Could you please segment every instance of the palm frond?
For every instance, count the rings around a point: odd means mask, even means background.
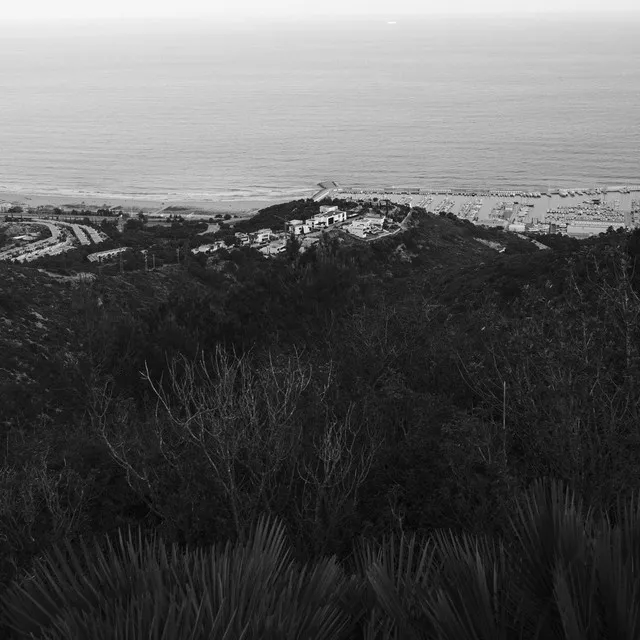
[[[429,615],[442,640],[472,639],[500,640],[511,636],[511,609],[509,577],[506,552],[502,544],[483,536],[455,535],[450,532],[439,531],[434,536],[439,567],[437,588],[429,600]]]
[[[627,505],[623,505],[617,519],[617,523],[614,527],[607,521],[603,524],[596,540],[595,557],[599,588],[598,595],[602,624],[606,637],[613,639],[630,640],[640,637],[640,555],[640,512],[638,503],[634,496]]]
[[[429,541],[420,543],[415,535],[410,537],[402,536],[398,539],[393,535],[379,543],[368,541],[362,542],[354,554],[355,565],[367,578],[373,600],[370,605],[376,613],[369,620],[385,616],[389,618],[388,624],[380,626],[388,638],[400,638],[421,637],[426,633],[428,622],[425,612],[426,597],[432,581],[434,566],[434,547]]]
[[[562,482],[544,479],[535,482],[530,490],[516,502],[515,512],[512,517],[510,530],[513,540],[515,583],[518,591],[517,598],[522,604],[517,615],[523,628],[531,637],[544,639],[563,638],[563,628],[556,598],[557,568],[572,568],[589,562],[591,530],[590,513],[584,513],[582,504]]]
[[[154,536],[147,538],[131,531],[122,534],[116,542],[73,548],[68,544],[45,555],[34,568],[33,575],[14,584],[1,596],[0,607],[3,619],[18,637],[48,637],[67,640],[133,640],[137,638],[165,640],[218,638],[240,640],[298,638],[333,640],[342,636],[348,629],[349,617],[340,604],[346,582],[343,572],[333,557],[311,566],[300,566],[291,559],[283,524],[272,520],[261,519],[245,544],[229,544],[199,550],[168,547]]]
[[[602,638],[597,606],[597,581],[592,562],[582,567],[569,567],[558,564],[554,572],[554,596],[559,615],[566,640],[598,640]]]

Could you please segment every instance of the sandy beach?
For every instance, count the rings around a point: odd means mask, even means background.
[[[0,191],[0,203],[7,202],[28,207],[47,206],[45,205],[72,207],[79,209],[86,208],[99,208],[105,205],[109,207],[122,206],[125,211],[130,210],[152,213],[168,206],[183,207],[190,212],[200,212],[208,214],[230,214],[242,217],[253,215],[261,209],[278,203],[287,202],[290,198],[271,199],[193,200],[168,199],[164,201],[136,198],[97,197],[85,196],[81,198],[61,195],[33,194],[7,191]]]

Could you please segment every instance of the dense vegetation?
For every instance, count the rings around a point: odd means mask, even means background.
[[[617,232],[580,242],[544,239],[548,252],[504,232],[417,211],[410,231],[370,245],[349,243],[329,235],[303,255],[294,250],[268,261],[251,249],[239,249],[208,261],[189,259],[146,272],[142,265],[97,274],[93,279],[52,278],[30,267],[1,265],[0,478],[0,616],[16,637],[441,638],[637,638],[638,552],[640,468],[637,461],[640,396],[640,235]],[[184,241],[180,224],[156,242],[172,251]],[[133,247],[136,234],[161,234],[144,224],[124,231]],[[268,216],[302,217],[294,204]],[[501,255],[475,238],[495,241],[507,248]],[[153,619],[153,634],[135,635]]]

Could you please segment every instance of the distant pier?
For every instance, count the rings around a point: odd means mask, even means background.
[[[312,196],[312,200],[319,202],[327,197],[336,190],[340,188],[340,186],[337,182],[333,181],[323,181],[317,184],[321,189],[316,193]]]

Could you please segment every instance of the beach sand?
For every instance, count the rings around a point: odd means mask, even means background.
[[[20,193],[7,191],[0,191],[0,202],[8,202],[29,207],[34,207],[50,205],[55,206],[70,206],[78,209],[91,208],[122,206],[125,211],[132,210],[150,213],[160,210],[167,206],[184,207],[187,212],[200,212],[208,214],[230,214],[241,217],[251,216],[263,208],[276,204],[289,201],[289,198],[281,199],[211,200],[196,201],[192,200],[166,200],[162,202],[156,200],[111,198],[83,196],[81,200],[77,197]]]

